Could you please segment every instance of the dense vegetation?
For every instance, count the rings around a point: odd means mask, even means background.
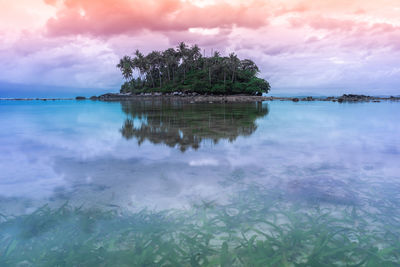
[[[183,42],[178,45],[177,49],[171,48],[164,51],[154,51],[145,56],[137,49],[133,57],[124,56],[117,65],[126,81],[121,87],[121,92],[125,93],[160,92],[165,93],[177,91],[186,92],[195,92],[201,94],[209,93],[216,94],[255,94],[268,93],[270,86],[267,81],[256,76],[259,70],[256,64],[249,59],[240,60],[233,52],[227,57],[222,56],[217,51],[210,57],[202,56],[200,48],[196,45],[189,47]],[[134,75],[136,71],[138,75]]]

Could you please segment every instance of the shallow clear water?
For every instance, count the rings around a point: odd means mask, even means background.
[[[238,104],[194,104],[175,102],[9,101],[0,101],[0,212],[3,226],[0,232],[0,263],[12,266],[16,264],[59,266],[79,264],[96,266],[102,261],[105,265],[136,266],[309,266],[359,264],[363,266],[400,264],[400,102],[342,104],[329,102],[273,102]],[[175,249],[162,251],[164,242]],[[137,252],[138,240],[147,244]],[[151,248],[152,254],[143,254],[144,248]],[[154,239],[143,241],[143,235]]]

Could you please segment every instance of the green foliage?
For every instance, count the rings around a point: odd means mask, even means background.
[[[126,81],[121,87],[121,93],[137,93],[156,92],[167,93],[175,91],[188,92],[195,92],[201,94],[209,93],[218,94],[247,94],[252,95],[270,92],[270,86],[268,82],[263,79],[256,77],[259,72],[257,65],[249,59],[240,60],[233,52],[227,57],[223,57],[216,51],[212,57],[203,57],[200,52],[200,48],[196,45],[189,47],[184,43],[180,43],[177,49],[171,48],[161,52],[154,51],[145,56],[141,52],[137,50],[134,57],[124,56],[117,65]],[[137,73],[137,78],[134,78],[134,73]]]

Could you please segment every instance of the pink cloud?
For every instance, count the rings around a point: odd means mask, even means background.
[[[256,28],[265,25],[269,13],[265,2],[261,1],[254,1],[249,5],[244,4],[236,5],[232,5],[225,2],[213,4],[203,7],[196,6],[190,2],[182,2],[178,0],[171,0],[161,1],[151,0],[147,1],[135,0],[63,0],[55,17],[50,19],[47,24],[48,33],[52,36],[63,35],[86,34],[96,36],[108,36],[129,33],[146,29],[154,31],[185,31],[192,27],[213,28],[217,27],[224,28],[231,28],[235,26]],[[51,0],[46,0],[50,4],[56,4]]]
[[[400,22],[399,17],[400,1],[392,0],[323,0],[223,0],[205,1],[200,5],[190,0],[19,0],[8,3],[0,1],[2,19],[0,26],[0,80],[32,82],[51,84],[67,84],[71,86],[119,86],[121,77],[114,66],[120,57],[139,49],[145,53],[177,45],[181,40],[191,44],[197,43],[206,50],[207,55],[216,50],[224,54],[235,52],[242,58],[249,58],[257,62],[261,70],[260,76],[268,78],[274,87],[346,85],[357,84],[360,80],[365,81],[365,89],[369,85],[370,77],[397,82],[399,65],[396,60],[400,53]]]

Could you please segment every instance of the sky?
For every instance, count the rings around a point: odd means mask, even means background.
[[[91,95],[111,91],[118,92],[123,78],[115,66],[123,55],[130,55],[137,49],[146,52],[174,47],[181,41],[191,44],[198,44],[208,55],[217,50],[226,55],[234,51],[241,58],[249,58],[256,62],[261,71],[259,76],[268,80],[272,87],[271,94],[293,94],[338,95],[344,93],[362,93],[376,95],[400,95],[400,0],[392,0],[196,0],[0,0],[0,97],[25,96],[38,96]]]

